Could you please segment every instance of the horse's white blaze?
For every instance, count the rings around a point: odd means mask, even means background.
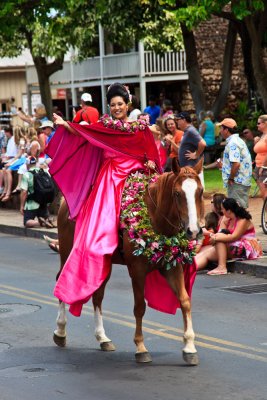
[[[95,310],[94,313],[95,331],[95,336],[98,342],[102,343],[106,342],[110,342],[111,340],[106,336],[103,324],[103,320],[102,315],[98,306]]]
[[[197,185],[196,181],[191,178],[188,178],[182,182],[182,188],[185,194],[187,202],[188,209],[189,225],[188,227],[193,234],[194,239],[195,238],[199,230],[197,218],[197,212],[195,200],[195,195],[197,187]]]
[[[60,301],[59,306],[58,313],[56,323],[57,321],[57,328],[54,332],[57,336],[62,337],[66,337],[66,327],[67,319],[66,314],[65,303],[61,302]]]
[[[192,321],[191,319],[187,314],[186,319],[186,330],[184,333],[184,340],[185,346],[182,350],[186,353],[196,353],[197,351],[194,344],[195,335],[193,330]]]

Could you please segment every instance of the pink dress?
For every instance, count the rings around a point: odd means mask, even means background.
[[[256,235],[255,228],[251,227],[243,234],[241,238],[233,242],[230,242],[228,245],[230,253],[233,258],[237,258],[238,257],[246,259],[256,259],[262,255],[262,247],[259,241],[257,240]],[[230,230],[230,234],[236,229],[237,220],[235,220],[234,228]]]
[[[70,310],[76,316],[80,315],[83,303],[87,302],[95,291],[99,288],[109,273],[111,268],[111,257],[118,245],[119,222],[121,198],[124,185],[126,179],[130,173],[144,167],[142,163],[136,160],[117,155],[111,151],[104,150],[104,161],[90,195],[84,204],[78,216],[76,223],[74,243],[73,248],[57,282],[54,293],[59,299],[71,305]],[[110,207],[110,204],[115,204],[115,207]]]

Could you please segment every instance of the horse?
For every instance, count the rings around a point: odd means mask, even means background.
[[[175,160],[172,166],[172,171],[160,175],[155,183],[150,184],[146,190],[144,197],[153,230],[157,233],[172,237],[183,230],[189,239],[195,239],[202,234],[199,222],[203,217],[204,208],[203,203],[203,189],[198,175],[202,168],[202,161],[198,162],[195,167],[180,167]],[[134,256],[134,245],[129,237],[128,232],[124,229],[122,237],[122,246],[115,251],[112,257],[112,263],[127,265],[132,284],[134,299],[134,314],[136,322],[136,327],[134,335],[134,342],[136,346],[135,362],[144,363],[151,362],[152,358],[144,343],[144,339],[142,331],[142,322],[146,308],[144,293],[146,276],[151,272],[158,269],[179,301],[183,317],[184,329],[184,336],[183,359],[190,365],[197,365],[199,361],[197,351],[194,344],[195,335],[193,329],[191,311],[191,301],[185,285],[183,266],[181,262],[167,270],[162,263],[151,263],[144,255]],[[59,274],[72,248],[75,224],[68,219],[68,208],[64,200],[60,207],[58,215],[58,232],[61,266]],[[101,350],[108,351],[114,351],[115,347],[113,343],[106,335],[103,323],[102,312],[102,302],[106,285],[109,279],[109,275],[98,290],[93,294],[92,301],[94,310],[95,330],[95,336],[100,345]],[[65,304],[59,300],[59,309],[57,319],[57,328],[54,332],[54,341],[57,345],[62,347],[66,345],[66,315]]]

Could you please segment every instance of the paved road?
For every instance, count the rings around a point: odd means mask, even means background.
[[[39,240],[0,234],[0,374],[0,400],[45,400],[49,399],[84,400],[167,399],[204,400],[266,400],[267,341],[266,306],[266,294],[243,294],[227,291],[227,287],[265,283],[266,288],[266,280],[243,275],[231,274],[221,277],[209,277],[203,274],[197,276],[193,297],[193,321],[197,336],[196,343],[200,358],[200,366],[191,368],[184,364],[181,353],[182,339],[182,319],[180,311],[174,317],[148,309],[145,318],[144,329],[147,345],[153,357],[153,363],[148,365],[137,365],[134,360],[134,346],[132,340],[134,329],[132,313],[133,304],[130,282],[125,267],[115,266],[106,294],[104,303],[106,332],[117,345],[117,352],[106,353],[100,352],[93,336],[92,306],[87,307],[81,318],[68,317],[68,347],[64,349],[56,348],[51,339],[55,323],[57,303],[52,294],[58,263],[58,256],[47,248],[46,244]]]

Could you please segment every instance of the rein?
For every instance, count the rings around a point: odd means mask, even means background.
[[[179,231],[183,230],[184,226],[180,223],[181,224],[177,226],[172,223],[165,215],[160,212],[159,211],[160,216],[172,227],[179,230],[177,231]],[[155,207],[156,208],[157,208],[157,204],[156,203],[152,197],[149,187],[148,185],[148,189],[147,187],[149,197]],[[173,183],[172,192],[172,196],[173,194],[173,189],[174,185]],[[176,197],[175,200],[177,201]]]

